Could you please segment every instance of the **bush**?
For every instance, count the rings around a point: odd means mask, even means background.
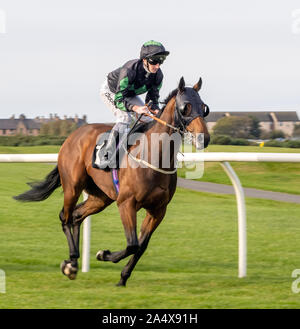
[[[275,147],[283,147],[283,142],[278,141],[274,140],[272,140],[267,142],[266,143],[265,141],[264,146]]]
[[[285,141],[284,143],[286,146],[284,147],[295,148],[300,148],[300,140],[296,140],[292,141],[293,140],[287,140],[289,141]]]
[[[226,135],[212,135],[211,138],[210,143],[213,144],[226,145],[230,145],[230,144],[232,140],[232,138]]]
[[[66,138],[67,137],[61,136],[24,136],[19,135],[15,136],[0,136],[0,145],[3,146],[28,146],[47,145],[62,145],[62,144]]]
[[[231,138],[230,136],[224,135],[213,135],[212,134],[210,143],[212,144],[225,145],[254,145],[254,144],[245,139],[239,138]]]
[[[275,130],[271,132],[270,133],[269,138],[272,139],[281,138],[285,138],[285,133],[284,135],[283,131],[279,130]]]
[[[233,138],[230,144],[231,145],[238,145],[243,146],[252,145],[252,143],[246,139],[239,138],[235,138],[234,140]]]
[[[282,141],[270,140],[272,141],[265,142],[264,146],[269,147],[278,147],[295,148],[300,148],[300,141],[298,140],[292,140]]]

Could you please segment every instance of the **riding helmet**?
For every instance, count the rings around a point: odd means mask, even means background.
[[[140,59],[149,58],[155,55],[161,55],[165,57],[169,55],[169,51],[166,51],[164,46],[159,42],[152,40],[149,41],[143,44],[140,53]]]

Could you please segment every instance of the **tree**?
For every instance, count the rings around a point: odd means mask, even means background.
[[[40,129],[40,134],[43,135],[49,135],[49,124],[47,123],[48,124],[43,124]]]
[[[52,121],[44,124],[41,126],[40,133],[41,135],[62,136],[67,136],[72,132],[77,129],[77,125],[74,121],[70,120],[55,120],[57,121]]]
[[[226,135],[230,136],[234,138],[250,138],[250,132],[252,128],[253,130],[253,121],[254,120],[249,117],[245,116],[230,116],[219,119],[213,129],[213,133],[216,135]]]
[[[60,129],[61,123],[60,121],[62,120],[56,120],[58,121],[53,121],[49,123],[49,135],[53,135],[58,136],[60,135]]]
[[[77,128],[77,124],[75,122],[68,120],[62,120],[60,126],[60,136],[67,136]]]
[[[260,121],[254,116],[249,116],[249,117],[252,121],[251,127],[250,130],[250,137],[256,138],[260,138],[261,134]]]
[[[300,137],[300,124],[296,124],[294,127],[293,132],[293,137]]]

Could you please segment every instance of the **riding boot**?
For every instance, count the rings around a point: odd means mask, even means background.
[[[119,134],[118,130],[117,130],[112,129],[110,133],[107,140],[104,150],[101,150],[100,154],[100,158],[98,164],[97,164],[100,169],[106,169],[107,167],[111,168],[115,168],[116,166],[116,161],[115,156],[116,150],[117,138]]]

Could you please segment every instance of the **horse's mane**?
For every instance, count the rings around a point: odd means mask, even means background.
[[[169,94],[165,99],[163,102],[165,104],[163,108],[161,109],[163,110],[169,101],[175,96],[176,96],[177,92],[178,92],[178,88],[175,89],[171,92]]]
[[[146,123],[144,123],[138,124],[132,131],[130,134],[139,132],[140,133],[144,133],[154,126],[155,123],[156,125],[156,121],[154,120],[151,121]],[[164,104],[164,105],[160,111],[157,116],[158,118],[160,117],[169,101],[177,94],[178,90],[178,87],[171,92],[169,94],[164,100],[162,103]]]

